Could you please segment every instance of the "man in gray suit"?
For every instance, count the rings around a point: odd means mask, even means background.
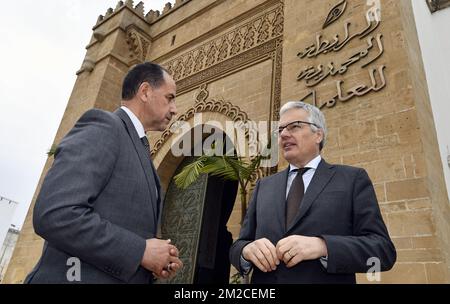
[[[301,102],[289,102],[281,108],[278,132],[280,148],[289,165],[287,169],[257,182],[239,237],[230,250],[230,258],[234,266],[243,274],[247,273],[253,268],[252,283],[355,283],[355,273],[390,270],[396,259],[396,252],[381,215],[373,186],[364,169],[347,166],[329,164],[319,155],[324,145],[327,131],[324,116],[317,107]]]
[[[171,76],[160,66],[152,63],[136,65],[128,74],[123,82],[122,107],[112,113],[96,109],[89,110],[80,119],[59,145],[54,156],[54,162],[45,179],[35,204],[33,221],[36,233],[45,239],[42,257],[27,278],[25,283],[134,283],[145,284],[152,283],[155,278],[167,278],[173,276],[182,266],[177,248],[168,240],[156,239],[158,220],[161,208],[161,192],[159,179],[150,157],[150,151],[145,131],[163,131],[176,113],[175,99],[176,85]]]

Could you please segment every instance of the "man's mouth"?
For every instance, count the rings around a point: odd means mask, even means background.
[[[283,145],[283,149],[287,150],[285,149],[290,149],[292,147],[297,145],[293,143],[284,143]]]

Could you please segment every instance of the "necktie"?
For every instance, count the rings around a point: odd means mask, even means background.
[[[141,140],[144,146],[145,146],[149,156],[150,156],[151,152],[149,142],[146,136],[145,136],[141,138]]]
[[[159,185],[159,179],[157,175],[156,174],[156,170],[151,159],[151,151],[149,142],[147,137],[145,136],[141,138],[141,141],[144,146],[145,146],[147,153],[148,159],[149,159],[153,170],[152,171],[156,185],[155,183],[155,189],[157,197],[157,210],[158,216],[160,211],[160,205],[159,207],[160,202],[160,198],[158,189]]]
[[[300,205],[304,195],[304,185],[302,175],[311,168],[299,168],[297,175],[294,179],[291,185],[287,199],[286,208],[286,227],[290,227],[289,226],[296,216],[300,207]]]

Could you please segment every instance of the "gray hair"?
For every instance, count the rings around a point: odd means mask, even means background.
[[[323,137],[322,141],[319,146],[319,149],[322,150],[326,142],[327,130],[325,118],[323,114],[320,109],[310,104],[299,101],[289,101],[282,106],[280,110],[280,116],[286,112],[293,109],[302,109],[308,113],[308,122],[315,124],[310,126],[313,132],[317,132],[320,128],[323,133]]]

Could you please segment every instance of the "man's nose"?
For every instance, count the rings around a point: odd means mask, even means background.
[[[178,115],[177,114],[177,108],[175,104],[170,108],[172,109],[170,109],[172,116]]]
[[[280,138],[286,138],[290,136],[290,134],[288,130],[286,129],[288,128],[283,128],[283,129],[279,135]]]

